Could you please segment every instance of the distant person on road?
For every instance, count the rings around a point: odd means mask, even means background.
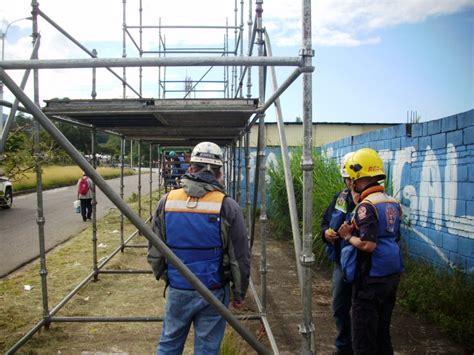
[[[83,221],[90,220],[92,213],[92,185],[93,183],[91,179],[87,176],[85,172],[83,172],[83,176],[78,180],[77,187],[77,199],[80,200],[81,210],[81,214]]]
[[[233,307],[241,309],[249,285],[250,263],[250,256],[244,220],[240,207],[233,199],[225,195],[224,188],[218,181],[222,174],[222,152],[219,146],[210,142],[203,142],[196,145],[191,154],[189,171],[182,179],[183,188],[172,190],[161,199],[154,214],[152,228],[174,253],[225,306],[229,305],[232,291]],[[191,325],[194,327],[194,354],[218,354],[225,329],[225,320],[177,270],[174,266],[165,259],[157,249],[150,244],[147,258],[152,267],[156,279],[164,279],[168,286],[166,296],[166,307],[161,336],[156,354],[181,354]]]
[[[353,151],[345,155],[342,161],[341,168],[341,175],[344,181],[346,188],[336,194],[324,214],[321,223],[321,236],[326,246],[326,252],[329,260],[334,262],[332,277],[332,304],[333,316],[336,323],[337,335],[335,343],[336,350],[334,354],[341,355],[345,354],[349,355],[353,353],[352,348],[351,321],[350,308],[351,310],[352,284],[345,281],[342,273],[340,260],[342,248],[348,244],[336,233],[344,221],[350,220],[351,212],[355,209],[354,194],[351,188],[352,182],[344,167],[344,165],[353,154]]]
[[[390,332],[390,326],[393,309],[396,301],[396,294],[403,265],[399,246],[400,232],[401,207],[398,201],[384,192],[384,187],[380,185],[378,181],[386,179],[383,162],[375,150],[368,148],[362,148],[354,153],[346,163],[345,168],[352,180],[353,188],[356,192],[361,194],[354,215],[352,224],[344,223],[339,230],[339,234],[349,245],[343,248],[341,260],[342,268],[347,280],[353,282],[352,314],[353,348],[355,354],[393,354]]]

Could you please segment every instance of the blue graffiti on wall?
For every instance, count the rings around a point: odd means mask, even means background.
[[[404,235],[415,242],[423,242],[416,252],[439,264],[462,268],[467,267],[468,274],[474,271],[472,263],[464,264],[462,258],[457,254],[458,250],[450,250],[448,244],[458,237],[474,240],[474,216],[466,214],[465,205],[466,201],[472,200],[472,185],[466,185],[468,191],[461,191],[462,184],[458,175],[459,170],[464,171],[466,167],[466,162],[459,158],[456,147],[450,143],[443,149],[433,149],[428,145],[417,150],[413,145],[395,151],[386,149],[378,151],[385,162],[389,162],[387,167],[391,177],[389,187],[395,197],[399,199],[402,205],[404,214]],[[331,147],[324,152],[329,156],[342,156],[342,150],[335,153]],[[345,147],[344,152],[349,151],[351,147]],[[416,249],[410,244],[411,249]]]

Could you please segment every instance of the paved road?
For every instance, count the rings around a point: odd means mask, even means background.
[[[13,208],[6,210],[0,210],[0,278],[5,275],[39,256],[38,229],[36,221],[37,211],[36,193],[14,197]],[[90,226],[90,222],[83,222],[80,214],[74,213],[73,205],[76,195],[76,186],[70,186],[43,192],[43,199],[45,223],[45,233],[46,249],[50,249],[78,233],[88,226]],[[98,189],[97,200],[97,218],[103,217],[114,204]],[[125,198],[138,191],[138,175],[124,177],[124,192]],[[143,195],[149,193],[149,169],[143,172],[141,182]],[[118,193],[120,192],[120,178],[108,180],[109,185]],[[148,216],[149,206],[148,202],[143,205],[143,216]],[[157,175],[153,173],[153,190],[158,186]]]

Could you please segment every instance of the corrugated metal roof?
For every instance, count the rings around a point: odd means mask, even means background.
[[[192,146],[204,140],[212,141],[220,145],[226,145],[237,139],[240,132],[244,130],[250,118],[257,110],[258,100],[254,99],[155,99],[151,98],[131,99],[123,99],[71,100],[66,98],[60,99],[45,100],[46,105],[43,109],[44,113],[50,116],[61,116],[102,129],[121,134],[130,139],[141,139],[165,146]]]

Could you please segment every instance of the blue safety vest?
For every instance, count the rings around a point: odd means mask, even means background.
[[[208,289],[215,289],[223,287],[222,263],[223,255],[223,247],[221,237],[220,213],[225,194],[218,191],[212,191],[199,198],[194,198],[187,195],[184,189],[176,189],[169,192],[165,205],[165,217],[166,243],[173,252],[200,280]],[[180,273],[172,264],[168,264],[168,280],[171,287],[181,289],[194,290],[194,288]]]
[[[371,254],[370,267],[368,274],[371,277],[382,277],[400,273],[404,269],[400,250],[397,240],[399,233],[401,215],[401,211],[399,202],[381,191],[370,195],[361,202],[367,202],[371,204],[375,207],[378,219],[377,234],[377,246]],[[341,252],[341,266],[344,278],[348,282],[353,282],[356,276],[358,269],[358,249],[350,245],[346,245]]]
[[[378,220],[377,237],[377,245],[371,255],[371,266],[369,276],[374,277],[381,277],[403,272],[403,265],[400,248],[399,249],[398,240],[401,217],[401,209],[398,201],[384,193],[380,192],[369,195],[364,201],[368,202],[375,206],[377,213]]]

